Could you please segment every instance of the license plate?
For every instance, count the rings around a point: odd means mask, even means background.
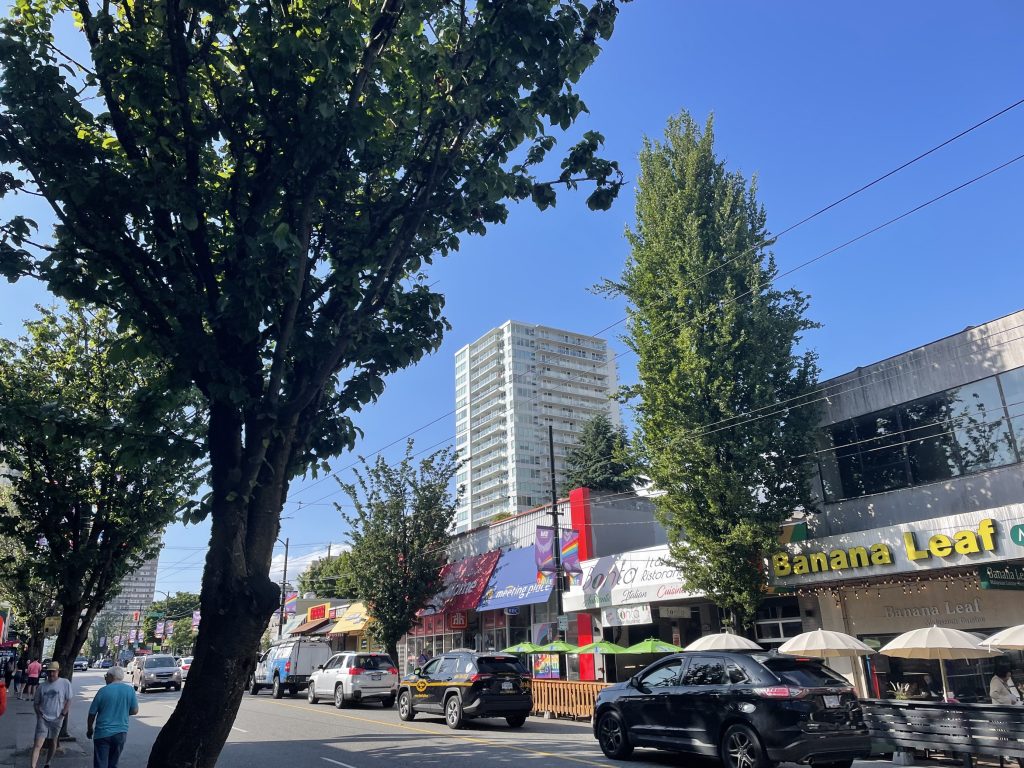
[[[382,677],[382,673],[374,673],[370,675],[371,680],[380,680]]]
[[[505,691],[511,691],[513,688],[513,683],[511,682],[503,682],[501,685],[502,690]]]
[[[826,708],[839,708],[841,704],[840,696],[836,695],[825,695],[823,697]]]

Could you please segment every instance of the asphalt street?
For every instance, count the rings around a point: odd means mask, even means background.
[[[331,703],[309,704],[303,696],[274,700],[267,691],[256,696],[245,694],[229,739],[218,762],[218,768],[253,768],[258,765],[279,768],[341,767],[346,768],[392,768],[409,765],[451,768],[477,768],[482,765],[532,766],[558,768],[579,768],[583,766],[686,766],[690,768],[721,768],[716,761],[650,750],[638,750],[629,762],[610,761],[602,755],[588,723],[531,717],[522,729],[510,729],[503,719],[472,721],[462,730],[449,730],[440,716],[418,715],[413,722],[400,722],[396,709],[383,710],[377,703],[337,710]],[[121,765],[144,766],[158,731],[171,714],[180,693],[162,691],[140,694],[140,713],[132,721]],[[76,699],[72,709],[71,731],[91,754],[91,744],[84,739],[88,704],[103,682],[100,670],[75,673]],[[857,768],[869,768],[871,761],[858,762]]]

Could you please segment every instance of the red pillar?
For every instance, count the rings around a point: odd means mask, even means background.
[[[579,557],[581,561],[591,559],[593,550],[591,515],[590,492],[589,488],[576,488],[569,493],[571,525],[573,529],[579,532]],[[581,646],[594,641],[591,617],[585,611],[576,615],[578,641]],[[595,658],[590,654],[580,656],[580,680],[591,681],[596,679]]]

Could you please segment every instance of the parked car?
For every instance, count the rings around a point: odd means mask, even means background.
[[[178,659],[177,662],[180,670],[182,682],[185,682],[192,662],[193,657],[189,656]]]
[[[271,687],[273,698],[281,698],[286,690],[292,696],[307,688],[310,675],[329,660],[332,654],[329,644],[320,638],[299,637],[286,639],[275,643],[259,657],[249,684],[250,695],[257,695],[262,688]]]
[[[73,670],[76,671],[82,670],[87,671],[89,668],[89,663],[87,658],[83,657],[78,657],[73,664]]]
[[[523,726],[533,706],[530,674],[520,660],[515,656],[491,652],[477,652],[467,649],[456,649],[429,661],[400,682],[398,696],[398,707],[400,720],[410,721],[420,712],[443,714],[447,725],[453,729],[460,728],[468,718],[504,717],[510,727],[517,728]]]
[[[323,697],[331,697],[336,707],[341,708],[347,704],[373,700],[381,702],[384,708],[393,708],[397,695],[398,669],[389,655],[381,653],[370,653],[344,652],[333,656],[310,676],[307,697],[310,704],[315,704]]]
[[[110,668],[114,666],[113,660],[109,659],[102,659],[99,665],[101,669],[105,669]]]
[[[155,687],[160,687],[177,691],[181,689],[181,675],[179,669],[175,666],[173,657],[168,655],[151,655],[143,657],[138,657],[132,661],[132,671],[131,675],[133,687],[142,694]]]
[[[854,759],[868,757],[871,744],[858,699],[848,681],[825,666],[820,660],[762,652],[686,652],[662,658],[624,682],[602,689],[595,703],[594,734],[607,758],[624,759],[637,747],[650,747],[719,757],[727,768],[769,768],[779,762],[813,763],[816,768],[849,768]]]

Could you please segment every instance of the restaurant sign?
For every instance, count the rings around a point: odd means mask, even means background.
[[[1024,566],[1007,564],[1002,566],[986,565],[979,566],[978,573],[980,586],[984,589],[1024,590]]]
[[[626,626],[647,625],[653,622],[650,603],[641,605],[619,606],[601,609],[601,622],[603,627],[618,626]]]
[[[670,563],[668,545],[662,545],[589,560],[582,562],[582,584],[571,588],[562,598],[566,612],[575,612],[587,609],[626,605],[636,605],[698,597],[684,588],[681,573],[677,567]]]
[[[795,586],[838,579],[859,578],[964,566],[1024,557],[1024,543],[1018,543],[1010,531],[1024,516],[1024,504],[1013,504],[998,508],[907,523],[790,543],[770,557],[770,575],[773,586]]]
[[[306,622],[308,622],[327,619],[330,608],[330,602],[312,606],[307,609],[307,615]]]

